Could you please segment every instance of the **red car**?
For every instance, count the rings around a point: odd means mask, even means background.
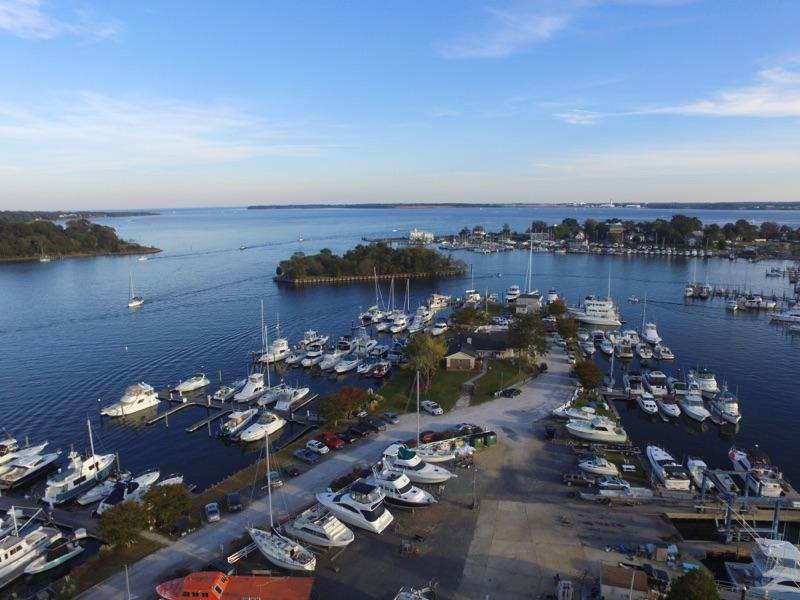
[[[420,443],[429,443],[435,441],[437,437],[437,432],[429,430],[420,432]]]
[[[317,439],[329,448],[333,450],[337,450],[343,448],[345,444],[343,440],[336,435],[331,433],[325,433],[318,437]]]

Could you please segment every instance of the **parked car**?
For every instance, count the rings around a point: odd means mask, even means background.
[[[483,431],[483,428],[477,425],[469,423],[459,423],[456,427],[456,429],[460,435],[466,435],[474,433],[479,433]]]
[[[286,463],[282,468],[284,474],[288,477],[298,477],[301,473],[300,469],[295,465],[291,463]]]
[[[270,484],[273,489],[278,488],[283,486],[283,481],[280,472],[277,470],[271,470],[269,474],[269,478]]]
[[[344,431],[337,434],[337,438],[341,440],[344,444],[352,444],[356,442],[358,438],[354,435],[348,431]]]
[[[217,502],[211,502],[205,505],[204,510],[205,517],[208,523],[212,523],[216,522],[220,520],[220,511],[219,506]]]
[[[313,439],[306,442],[306,449],[321,455],[327,454],[330,450],[325,444],[318,440]]]
[[[322,443],[328,448],[334,450],[340,449],[344,447],[345,442],[336,435],[331,433],[324,433],[317,438]]]
[[[567,360],[570,365],[575,365],[576,363],[576,359],[574,354],[570,353],[567,356]]]
[[[420,433],[419,438],[421,443],[429,443],[435,441],[437,437],[437,432],[430,430],[426,430],[421,432]]]
[[[506,388],[501,391],[500,394],[503,397],[508,398],[512,398],[517,396],[521,394],[521,390],[514,388]]]
[[[363,428],[358,426],[351,426],[348,430],[349,433],[359,438],[367,437],[369,434],[369,430]]]
[[[299,460],[307,464],[312,465],[318,462],[321,458],[320,454],[306,448],[299,448],[293,451],[293,456]]]
[[[360,425],[363,427],[373,431],[373,432],[377,432],[386,430],[386,423],[377,417],[371,416],[363,417],[360,421]]]
[[[572,485],[592,487],[597,484],[595,478],[588,474],[583,472],[578,472],[574,473],[567,473],[562,476],[562,481],[568,486],[572,486]]]
[[[435,416],[443,414],[443,410],[438,403],[430,400],[425,400],[420,403],[420,407],[426,412],[430,414]]]
[[[232,492],[227,494],[226,499],[226,508],[228,512],[237,512],[243,510],[243,505],[242,501],[241,496],[238,492]]]
[[[384,412],[381,417],[385,421],[390,424],[396,424],[400,421],[398,417],[395,413],[391,412]]]

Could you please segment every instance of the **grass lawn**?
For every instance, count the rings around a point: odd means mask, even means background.
[[[525,378],[525,374],[520,371],[517,365],[507,359],[490,359],[488,370],[483,376],[476,380],[473,400],[473,404],[479,404],[494,399],[495,392],[513,385],[521,381]]]
[[[620,477],[624,479],[635,486],[640,486],[649,487],[649,485],[646,474],[641,464],[640,456],[635,455],[625,456],[619,453],[607,452],[606,457],[608,461],[618,466],[620,471]],[[633,464],[636,468],[635,473],[623,473],[621,465],[627,460],[628,463]]]
[[[390,379],[380,388],[379,393],[385,398],[385,402],[381,404],[381,411],[391,411],[399,414],[414,411],[416,407],[416,401],[414,385],[415,373],[411,371],[396,369]],[[474,372],[454,371],[448,371],[442,368],[434,375],[427,390],[421,391],[420,398],[436,401],[446,412],[452,408],[460,395],[460,386],[476,374]]]
[[[594,401],[594,405],[596,414],[616,420],[616,415],[611,408],[601,408],[602,405],[608,406],[601,400],[599,401]],[[579,396],[573,405],[577,408],[581,408],[587,406],[593,400],[588,393],[585,392]]]

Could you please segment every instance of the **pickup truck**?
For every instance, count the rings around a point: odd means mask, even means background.
[[[581,486],[593,487],[596,485],[596,481],[594,477],[586,473],[580,472],[573,473],[567,473],[562,476],[562,481],[568,486],[574,486],[572,485]]]

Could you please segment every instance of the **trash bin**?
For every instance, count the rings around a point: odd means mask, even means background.
[[[492,446],[497,444],[497,436],[495,432],[488,432],[484,434],[483,442],[485,446]]]
[[[484,447],[484,441],[483,434],[477,434],[470,437],[470,445],[476,449]]]

